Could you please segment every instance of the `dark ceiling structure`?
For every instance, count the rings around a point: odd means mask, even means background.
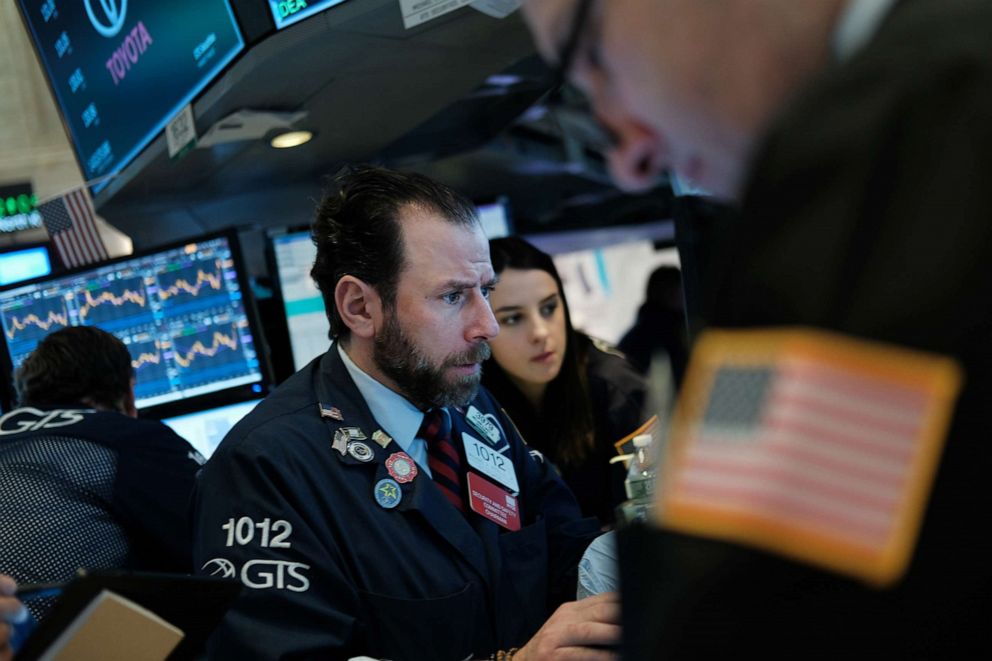
[[[530,234],[610,227],[615,240],[622,240],[625,226],[651,226],[644,235],[671,239],[671,191],[666,181],[648,195],[623,195],[609,184],[601,152],[578,136],[565,131],[546,110],[548,71],[538,58],[519,12],[498,20],[466,7],[409,30],[404,29],[397,0],[351,0],[277,33],[265,25],[240,58],[193,104],[198,134],[202,137],[212,128],[221,138],[209,147],[198,147],[175,161],[168,157],[164,136],[155,141],[95,198],[100,215],[129,235],[138,249],[231,226],[240,227],[252,271],[265,270],[259,247],[267,228],[306,224],[329,176],[346,163],[370,161],[420,171],[448,183],[477,201],[508,197],[518,233]],[[232,116],[243,111],[283,114],[306,113],[293,126],[315,132],[315,139],[301,147],[279,150],[268,145],[272,130],[248,139]],[[242,25],[261,19],[240,11]]]

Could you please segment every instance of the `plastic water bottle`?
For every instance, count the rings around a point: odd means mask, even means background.
[[[633,440],[634,452],[625,481],[625,489],[627,497],[632,500],[649,499],[653,497],[656,479],[656,470],[655,459],[653,455],[653,440],[650,434],[634,436]]]

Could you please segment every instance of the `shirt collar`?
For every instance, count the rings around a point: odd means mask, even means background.
[[[335,342],[337,349],[344,365],[376,421],[389,436],[406,452],[410,453],[417,432],[425,415],[405,398],[382,384],[366,373],[353,362],[339,342]]]
[[[897,0],[848,0],[834,31],[833,40],[833,50],[836,57],[839,61],[847,60],[868,43],[878,30],[883,20],[890,12]]]

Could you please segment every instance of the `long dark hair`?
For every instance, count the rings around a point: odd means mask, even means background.
[[[554,459],[563,464],[580,463],[594,448],[594,423],[585,368],[588,343],[586,338],[573,328],[561,279],[550,256],[518,236],[490,240],[491,261],[497,275],[509,268],[520,270],[540,270],[549,274],[555,281],[565,318],[567,343],[561,368],[558,374],[548,385],[544,393],[538,413],[546,423],[550,434],[549,447],[554,448]],[[512,392],[518,396],[511,399],[519,402],[524,399],[519,390],[495,359],[491,357],[484,366],[484,385],[498,397],[500,393]]]

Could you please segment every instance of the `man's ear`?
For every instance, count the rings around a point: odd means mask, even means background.
[[[381,300],[377,292],[373,287],[362,280],[350,275],[345,275],[337,283],[335,289],[335,303],[338,313],[345,324],[355,336],[368,339],[373,338],[381,319]]]

